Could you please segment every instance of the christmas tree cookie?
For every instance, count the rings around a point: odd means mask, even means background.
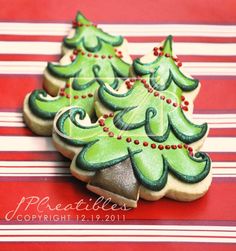
[[[123,52],[115,46],[123,45],[123,37],[116,37],[108,34],[99,29],[79,13],[77,18],[74,37],[64,39],[64,45],[74,49],[68,51],[59,64],[49,63],[44,75],[45,78],[44,87],[47,91],[43,90],[36,90],[26,96],[24,103],[24,118],[26,123],[34,133],[41,135],[51,135],[53,120],[58,110],[64,107],[74,105],[84,108],[87,113],[92,116],[94,112],[94,94],[100,83],[108,83],[112,88],[116,89],[130,73],[130,65],[127,61],[128,56],[126,56],[126,62],[123,57]],[[56,94],[55,97],[50,96]]]
[[[68,107],[61,110],[57,115],[54,122],[53,140],[58,150],[66,156],[72,159],[71,171],[74,176],[87,183],[87,188],[92,191],[121,205],[125,204],[135,208],[140,197],[147,200],[157,200],[164,196],[182,201],[190,201],[198,198],[205,194],[211,184],[211,162],[207,154],[199,151],[201,145],[207,133],[207,124],[198,125],[190,122],[186,113],[190,112],[194,94],[200,89],[198,81],[185,75],[179,70],[180,62],[172,53],[172,39],[170,35],[164,43],[153,51],[153,57],[148,56],[135,61],[133,65],[133,71],[137,76],[126,80],[118,91],[113,90],[107,85],[101,84],[97,96],[98,100],[96,105],[98,113],[102,110],[107,112],[95,123],[91,123],[89,117],[83,109],[76,107]]]

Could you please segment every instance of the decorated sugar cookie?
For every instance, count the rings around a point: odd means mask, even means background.
[[[71,53],[70,49],[63,58],[64,61],[69,60],[69,64],[55,64],[49,63],[45,72],[45,79],[44,86],[48,93],[44,90],[36,90],[26,96],[24,103],[24,118],[26,123],[34,133],[41,135],[51,135],[53,119],[58,110],[66,106],[75,105],[82,107],[91,116],[93,116],[94,110],[94,94],[101,82],[107,82],[112,88],[116,89],[123,80],[128,77],[130,69],[130,64],[124,61],[122,51],[113,46],[121,45],[123,41],[123,37],[114,37],[98,29],[80,14],[77,15],[76,31],[74,37],[65,39],[64,43],[71,48],[75,48]],[[50,92],[53,96],[57,93],[56,97],[50,96]]]
[[[193,123],[186,117],[191,108],[194,90],[200,89],[198,81],[183,74],[179,69],[180,61],[172,53],[172,39],[170,35],[160,47],[154,48],[153,56],[134,61],[133,70],[138,76],[126,80],[118,91],[113,90],[107,85],[102,84],[98,90],[97,111],[108,111],[95,123],[91,123],[89,117],[83,109],[76,107],[68,107],[61,110],[55,118],[53,138],[56,147],[63,154],[72,159],[71,171],[74,176],[87,183],[87,188],[92,191],[107,198],[111,198],[113,202],[135,208],[140,197],[147,200],[157,200],[164,196],[182,201],[190,201],[198,198],[205,194],[211,184],[211,162],[207,154],[199,151],[207,132],[207,124],[198,125]],[[147,58],[154,60],[148,62]]]

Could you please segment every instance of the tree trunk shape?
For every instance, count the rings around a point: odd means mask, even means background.
[[[97,171],[88,185],[88,189],[100,195],[105,197],[107,199],[111,198],[113,202],[114,202],[120,205],[124,205],[127,207],[133,206],[132,207],[137,206],[137,201],[139,198],[139,191],[140,185],[135,176],[133,170],[131,162],[129,158],[128,159],[110,167]]]

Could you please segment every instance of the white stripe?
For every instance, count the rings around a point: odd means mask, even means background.
[[[0,229],[9,230],[13,230],[15,229],[20,230],[24,229],[25,230],[32,230],[47,229],[56,230],[61,229],[66,230],[77,229],[75,230],[84,229],[92,229],[90,230],[98,229],[98,230],[102,229],[106,229],[117,230],[124,229],[149,230],[178,230],[199,231],[236,231],[236,226],[215,226],[195,225],[120,225],[114,224],[105,225],[97,224],[93,225],[89,224],[85,224],[81,225],[77,224],[45,224],[29,224],[31,225],[26,224],[22,224],[12,225],[14,224],[7,225],[1,224]]]
[[[12,41],[0,41],[0,53],[5,54],[22,54],[45,55],[61,55],[61,42],[46,42]],[[176,55],[202,55],[215,56],[219,55],[220,56],[232,56],[236,55],[236,43],[195,43],[177,42],[173,44],[173,50]],[[132,55],[139,55],[140,53],[145,54],[151,51],[159,42],[158,40],[156,43],[131,43],[133,42],[128,43],[128,52]]]
[[[211,231],[186,231],[182,230],[178,231],[158,230],[128,230],[124,229],[120,230],[103,230],[98,230],[44,230],[26,230],[22,231],[16,230],[0,231],[0,236],[18,235],[22,233],[22,235],[33,236],[49,236],[53,235],[60,236],[84,236],[88,235],[113,236],[127,236],[125,235],[134,236],[161,236],[165,237],[166,236],[174,236],[172,237],[180,236],[193,237],[202,236],[206,236],[210,238],[215,237],[236,237],[236,232]]]
[[[0,121],[4,121],[2,122],[6,121],[17,122],[22,122],[23,120],[22,116],[1,116],[0,114]]]
[[[223,63],[215,62],[186,62],[185,64],[184,62],[182,69],[192,75],[213,76],[235,76],[236,74],[236,63],[230,62],[221,62]],[[41,75],[45,69],[47,65],[47,62],[39,61],[38,62],[32,61],[0,61],[0,74],[39,74]]]
[[[138,36],[142,37],[151,36],[166,36],[170,34],[177,36],[193,36],[216,37],[236,37],[236,25],[208,25],[174,24],[99,24],[99,27],[103,29],[107,32],[112,33],[116,35],[131,36]],[[66,36],[71,28],[71,24],[61,23],[33,23],[1,22],[0,25],[0,34],[17,35],[41,35],[60,36]]]
[[[2,237],[0,238],[0,242],[55,242],[136,242],[140,242],[138,243],[145,242],[186,242],[209,243],[236,243],[236,238],[220,238],[198,237],[156,237],[158,236],[150,237],[130,237],[132,236],[126,237],[118,237],[114,236],[110,237],[109,236],[103,237],[82,237],[78,236],[74,237],[66,237],[62,236],[58,237],[37,237],[39,236],[31,237],[26,237],[22,236],[24,237]]]
[[[52,143],[52,141],[50,137],[34,137],[16,136],[18,137],[10,136],[0,136],[0,151],[56,151]]]
[[[31,152],[38,151],[56,151],[52,143],[51,137],[47,137],[15,136],[0,136],[0,151],[33,151]],[[236,137],[208,137],[205,142],[203,148],[200,150],[207,152],[236,152]]]
[[[0,122],[0,127],[25,127],[25,124],[24,123],[14,122]]]
[[[37,167],[37,166],[44,167],[51,167],[68,166],[69,164],[69,162],[61,161],[0,161],[0,168],[3,167]]]
[[[18,112],[0,112],[0,117],[21,117],[24,115],[22,113]]]

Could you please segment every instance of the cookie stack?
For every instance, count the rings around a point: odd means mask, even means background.
[[[200,88],[200,83],[180,70],[182,64],[172,51],[172,37],[170,36],[150,53],[133,62],[128,54],[126,49],[127,41],[120,36],[113,36],[104,32],[78,12],[69,36],[64,39],[62,51],[64,55],[58,64],[49,63],[44,73],[44,90],[36,90],[26,96],[24,103],[24,119],[29,128],[38,135],[52,135],[53,141],[58,151],[72,160],[70,168],[73,175],[80,180],[87,183],[87,188],[99,195],[109,198],[115,203],[129,207],[136,207],[139,197],[148,200],[157,200],[164,196],[182,201],[190,201],[201,197],[209,188],[211,181],[211,162],[207,154],[199,151],[206,137],[208,130],[207,124],[195,124],[189,120],[193,110],[193,101]]]

